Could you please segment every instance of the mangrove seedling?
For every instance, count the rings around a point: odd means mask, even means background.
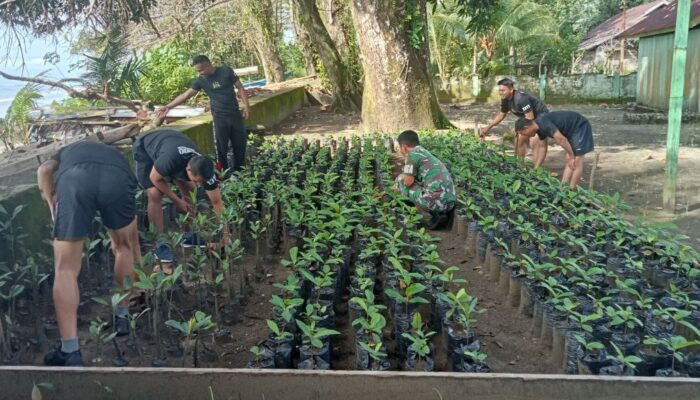
[[[637,364],[643,361],[642,359],[634,355],[625,355],[623,351],[616,344],[611,342],[610,343],[615,351],[616,355],[608,355],[607,359],[615,362],[619,364],[626,370],[635,370]]]
[[[341,333],[333,329],[319,328],[316,325],[316,321],[312,320],[307,324],[302,321],[297,319],[296,321],[297,325],[303,333],[302,338],[303,345],[310,345],[317,349],[322,349],[324,346],[324,339],[334,335],[338,335]]]
[[[102,358],[102,346],[110,341],[116,337],[117,332],[105,332],[105,329],[109,324],[98,317],[97,319],[90,322],[89,332],[96,345],[96,350],[97,358]]]
[[[201,311],[197,310],[189,320],[180,322],[181,321],[169,320],[165,322],[166,325],[176,329],[184,335],[183,347],[185,351],[183,351],[182,364],[183,368],[185,365],[185,357],[189,349],[192,349],[193,365],[194,367],[198,367],[198,345],[200,341],[200,337],[202,333],[215,327],[217,325],[212,321],[212,317]]]
[[[427,358],[430,354],[429,338],[437,333],[433,331],[425,332],[420,312],[416,312],[413,317],[411,324],[412,329],[411,333],[403,332],[401,336],[407,339],[412,343],[409,347],[409,352],[411,352],[421,359]]]

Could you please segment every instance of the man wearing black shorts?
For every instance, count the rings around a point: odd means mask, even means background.
[[[572,111],[556,111],[539,116],[533,121],[522,118],[516,121],[516,132],[528,138],[537,135],[542,141],[552,137],[566,152],[566,164],[562,178],[562,183],[568,183],[572,188],[576,187],[582,175],[584,156],[594,149],[592,128],[588,120],[580,114]]]
[[[537,98],[523,91],[515,89],[513,81],[507,77],[498,81],[498,90],[502,100],[501,101],[500,113],[496,116],[490,124],[481,130],[481,136],[485,137],[490,129],[500,124],[510,111],[515,117],[533,120],[539,116],[549,112],[545,104]],[[533,153],[533,161],[535,168],[539,167],[546,157],[547,151],[547,141],[538,139],[537,137],[530,138],[518,137],[517,146],[515,152],[516,156],[524,157],[529,143]]]
[[[41,165],[37,172],[39,189],[50,210],[54,223],[53,234],[54,240],[55,274],[53,288],[53,298],[61,341],[61,347],[46,355],[44,360],[47,365],[62,366],[80,366],[82,362],[77,333],[77,312],[79,301],[79,291],[77,280],[81,267],[84,240],[90,235],[96,213],[99,212],[103,223],[108,230],[115,259],[115,278],[118,289],[124,290],[124,281],[127,277],[134,282],[134,264],[140,262],[141,256],[137,233],[135,196],[137,183],[128,163],[119,151],[102,143],[79,142],[65,147],[55,156]],[[118,335],[129,334],[128,315],[128,299],[115,310],[115,329]]]
[[[192,64],[199,75],[190,88],[158,111],[163,119],[169,110],[197,94],[200,90],[204,90],[210,99],[210,106],[213,118],[218,163],[217,167],[223,171],[229,171],[228,159],[229,142],[233,146],[234,160],[233,171],[238,171],[244,166],[246,149],[247,135],[244,120],[248,118],[250,110],[247,94],[239,78],[233,70],[227,66],[214,67],[207,56],[199,55],[193,58]],[[241,115],[234,87],[238,89],[238,94],[243,101],[244,107]]]
[[[163,220],[162,203],[163,195],[167,196],[175,205],[177,210],[184,213],[191,211],[193,206],[189,203],[189,194],[195,188],[195,184],[203,186],[211,202],[215,212],[220,215],[224,207],[212,161],[201,153],[192,140],[174,129],[160,128],[137,138],[133,146],[134,159],[136,163],[136,174],[139,185],[146,191],[148,202],[147,212],[149,220],[155,227],[158,240],[156,247],[156,256],[161,262],[169,263],[173,261],[172,251],[163,240]],[[195,233],[188,233],[183,243],[184,247],[205,246]],[[180,190],[181,197],[176,196],[169,184],[174,182]]]

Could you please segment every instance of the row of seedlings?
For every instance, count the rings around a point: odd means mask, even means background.
[[[316,153],[314,170],[328,171],[322,183],[314,174],[307,176],[296,195],[285,200],[284,214],[290,217],[285,224],[290,247],[288,259],[281,262],[292,269],[286,282],[275,285],[281,292],[272,299],[275,320],[267,321],[271,331],[265,343],[252,349],[256,356],[250,367],[265,367],[290,368],[292,364],[290,356],[282,357],[274,350],[276,341],[286,339],[285,354],[290,354],[301,343],[298,368],[330,368],[330,337],[339,333],[331,322],[320,327],[312,312],[325,300],[334,299],[324,306],[326,310],[349,308],[351,326],[349,336],[355,347],[356,369],[386,370],[391,368],[386,345],[390,337],[395,339],[395,352],[407,370],[434,370],[430,325],[447,332],[445,342],[455,369],[469,371],[488,370],[472,329],[471,313],[476,311],[476,300],[462,289],[453,293],[444,290],[450,283],[457,284],[462,282],[454,277],[455,267],[440,269],[439,257],[429,235],[417,229],[418,216],[413,208],[398,209],[403,203],[391,197],[380,199],[375,180],[386,180],[387,153],[383,146],[373,146],[375,141],[354,139],[349,153],[347,141],[341,141],[339,146],[331,146],[336,155],[330,161],[324,146]],[[340,299],[348,286],[351,299],[347,305]],[[438,310],[434,305],[439,297],[447,306]],[[387,335],[387,316],[395,325]],[[319,354],[307,355],[309,347],[315,348]],[[342,180],[329,177],[341,171]],[[339,260],[339,268],[332,267],[334,257]],[[315,217],[300,211],[313,209]],[[417,312],[420,304],[433,304]],[[297,157],[306,157],[302,151]]]
[[[566,372],[621,375],[696,376],[700,373],[700,273],[697,253],[667,232],[647,226],[633,225],[622,218],[624,210],[616,198],[579,188],[575,191],[564,188],[544,170],[527,171],[525,175],[519,162],[470,137],[453,133],[446,136],[428,136],[425,141],[430,149],[449,163],[460,189],[457,230],[467,234],[468,248],[485,262],[490,276],[513,305],[533,318],[533,333],[552,349],[552,361]],[[459,154],[470,154],[469,158],[458,157]]]

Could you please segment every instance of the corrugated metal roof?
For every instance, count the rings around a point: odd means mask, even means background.
[[[586,36],[579,46],[578,50],[587,50],[596,47],[605,42],[615,38],[622,32],[622,13],[619,13],[604,22],[588,32]],[[652,2],[628,9],[625,14],[625,28],[631,27],[644,19],[648,12],[658,7],[662,7],[670,2],[667,0],[657,0]]]
[[[652,11],[645,17],[618,35],[620,37],[639,37],[650,36],[675,31],[677,9],[676,8],[676,2],[672,2],[671,4]],[[700,24],[700,0],[692,0],[690,13],[691,19],[690,28]]]

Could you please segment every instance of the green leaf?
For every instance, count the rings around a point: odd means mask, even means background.
[[[275,335],[279,337],[280,335],[280,330],[279,326],[275,323],[275,321],[267,319],[266,321],[269,328]]]
[[[179,331],[185,335],[189,334],[188,328],[188,324],[173,320],[169,320],[165,322],[165,325],[172,327]]]
[[[522,184],[522,181],[520,180],[516,180],[513,184],[511,189],[513,193],[514,192],[517,192],[520,188]]]
[[[430,303],[427,299],[420,297],[414,297],[408,302],[411,304],[428,304]]]
[[[92,297],[92,300],[97,303],[104,306],[108,306],[109,308],[110,304],[106,300],[100,297]]]
[[[405,289],[406,296],[408,297],[412,297],[417,294],[425,290],[425,285],[418,283],[413,283]]]
[[[34,384],[31,393],[31,400],[42,400],[43,398],[40,390],[36,384]]]

